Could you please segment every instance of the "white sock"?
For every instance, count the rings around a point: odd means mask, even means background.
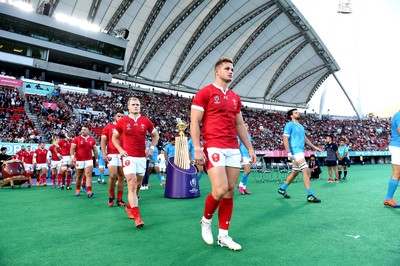
[[[218,236],[221,237],[228,235],[228,230],[222,229],[220,227]]]
[[[208,219],[203,216],[202,219],[204,222],[208,222],[208,223],[212,221],[212,219]]]
[[[241,182],[239,184],[240,187],[243,187],[244,184]]]

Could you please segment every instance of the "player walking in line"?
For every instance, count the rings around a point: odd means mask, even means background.
[[[76,191],[75,195],[80,197],[80,189],[81,179],[85,173],[86,179],[86,196],[89,198],[93,197],[94,193],[92,191],[92,182],[93,160],[93,154],[96,159],[96,163],[95,167],[97,167],[98,161],[98,152],[96,146],[96,142],[94,138],[89,135],[89,128],[85,126],[81,126],[81,134],[73,139],[71,142],[70,156],[71,162],[75,164],[76,178]]]
[[[35,151],[33,157],[33,168],[37,170],[37,179],[36,186],[39,186],[41,183],[43,186],[47,186],[46,179],[48,169],[49,161],[47,158],[48,149],[45,149],[45,144],[44,142],[40,142],[38,147]]]
[[[55,151],[57,152],[58,156],[62,158],[61,161],[61,165],[59,169],[58,170],[58,179],[57,183],[60,188],[64,190],[65,184],[65,178],[66,180],[66,188],[67,190],[71,190],[70,184],[72,183],[71,163],[70,156],[71,142],[74,137],[74,133],[70,132],[66,134],[66,138],[60,140],[56,146]]]
[[[286,198],[291,198],[286,192],[287,187],[289,186],[299,173],[300,171],[302,172],[303,182],[306,189],[308,202],[319,203],[322,201],[315,197],[312,192],[309,175],[310,175],[308,165],[305,159],[304,148],[305,144],[316,150],[321,152],[322,149],[314,145],[305,135],[304,127],[299,123],[300,115],[297,109],[292,109],[288,111],[288,117],[291,121],[286,124],[284,128],[283,139],[284,146],[288,154],[288,159],[293,162],[292,172],[288,176],[285,182],[279,189],[277,192]]]
[[[137,186],[141,184],[146,170],[146,158],[152,155],[154,148],[157,144],[159,139],[159,135],[152,122],[146,117],[140,115],[140,100],[132,96],[128,101],[128,105],[129,115],[122,118],[117,122],[112,138],[112,142],[119,152],[122,158],[123,170],[127,180],[128,186],[128,205],[126,209],[129,218],[134,219],[137,228],[143,227],[144,223],[141,218],[138,205]],[[146,154],[146,134],[147,132],[151,134],[152,138],[152,144]],[[123,143],[119,140],[122,135]]]
[[[195,151],[194,155],[196,164],[205,165],[211,182],[212,189],[211,193],[207,196],[204,209],[204,214],[201,220],[202,238],[206,243],[211,245],[214,241],[211,228],[212,217],[218,208],[219,232],[217,240],[218,245],[229,248],[233,250],[241,250],[241,245],[235,242],[228,234],[233,208],[233,199],[235,187],[240,173],[240,161],[241,157],[236,136],[242,141],[248,150],[251,158],[251,163],[256,163],[256,157],[252,146],[249,141],[241,112],[241,101],[239,96],[227,87],[232,79],[234,69],[232,59],[228,58],[220,58],[214,66],[215,81],[200,90],[195,96],[192,103],[191,112],[191,120],[190,129]],[[202,124],[203,147],[200,146],[200,124]]]
[[[57,136],[56,136],[53,141],[53,145],[50,146],[49,149],[48,155],[47,156],[49,161],[51,157],[51,162],[50,166],[52,182],[53,188],[56,188],[56,178],[58,170],[59,166],[60,168],[62,156],[59,156],[59,154],[56,150],[57,145],[60,140],[61,139]]]
[[[249,176],[251,172],[250,163],[250,156],[248,151],[241,140],[239,139],[238,138],[239,143],[239,147],[241,155],[241,160],[243,165],[244,171],[238,186],[238,191],[239,189],[240,194],[250,194],[252,193],[247,190],[247,186],[248,176]],[[252,143],[252,139],[250,134],[248,133],[247,133],[248,137],[250,143]],[[247,123],[245,123],[246,131],[248,132],[248,128],[249,128]]]
[[[127,207],[123,200],[124,182],[124,174],[123,174],[121,157],[118,151],[112,142],[112,138],[117,122],[124,116],[124,112],[121,110],[119,110],[114,113],[113,122],[110,123],[103,129],[101,139],[101,150],[102,156],[104,160],[108,166],[109,176],[108,185],[109,193],[109,197],[108,204],[110,207],[114,205],[115,195],[115,187],[118,180],[117,191],[117,200],[116,205],[122,207]],[[119,137],[120,143],[123,143],[123,138]]]
[[[391,128],[392,126],[391,135],[391,139],[389,145],[389,151],[391,152],[392,174],[391,178],[390,178],[387,192],[386,197],[384,200],[384,205],[396,208],[400,207],[393,198],[396,190],[399,183],[400,175],[400,111],[393,116],[392,121]]]

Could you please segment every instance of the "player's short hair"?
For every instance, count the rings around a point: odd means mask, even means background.
[[[113,116],[114,116],[119,113],[124,114],[124,111],[122,110],[117,110],[113,112]]]
[[[299,110],[296,108],[292,109],[290,109],[287,113],[289,119],[291,119],[291,115],[292,115],[294,111]]]
[[[310,158],[314,157],[315,158],[317,157],[313,154],[312,155],[311,153]]]
[[[0,150],[3,151],[8,149],[6,147],[2,147]]]
[[[138,101],[140,104],[140,102],[139,98],[135,97],[130,97],[128,100],[127,104],[130,105],[128,104],[132,101]]]
[[[233,64],[233,60],[231,58],[227,57],[222,57],[215,63],[214,70],[218,68],[221,64],[226,62],[231,63]]]

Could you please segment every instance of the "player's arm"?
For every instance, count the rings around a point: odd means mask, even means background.
[[[249,142],[248,134],[247,130],[244,124],[243,118],[241,113],[237,113],[239,114],[236,114],[236,120],[235,122],[236,126],[237,134],[240,140],[244,145],[247,149],[249,153],[250,157],[250,162],[251,164],[255,164],[257,161],[257,157],[255,154],[254,148],[253,147],[250,141]]]
[[[103,160],[106,162],[104,163],[108,163],[108,159],[106,151],[106,145],[108,140],[107,136],[103,135],[102,134],[100,141],[100,148]]]
[[[98,165],[98,159],[99,161],[98,156],[99,154],[98,153],[96,145],[94,145],[93,144],[92,149],[94,155],[95,161],[95,166],[97,169]]]
[[[75,153],[76,149],[76,145],[75,143],[71,143],[70,152],[70,159],[72,163],[75,163],[76,162]]]
[[[322,149],[316,146],[305,136],[305,143],[312,148],[320,152],[322,152]]]
[[[57,155],[59,158],[60,159],[62,159],[62,155],[60,153],[60,148],[56,143],[54,150]]]
[[[51,153],[50,149],[47,153],[46,157],[47,161],[47,162],[50,166],[51,162]]]
[[[151,133],[152,139],[152,143],[151,147],[147,150],[147,157],[150,157],[153,153],[155,145],[156,147],[157,145],[159,140],[159,136],[158,131],[154,128],[152,132]]]
[[[200,144],[200,124],[203,118],[204,113],[205,112],[196,108],[192,107],[191,109],[191,113],[190,120],[191,118],[190,127],[190,132],[192,139],[194,148],[194,152],[195,160],[196,164],[203,165],[206,159],[206,158]]]
[[[120,135],[115,129],[113,132],[112,138],[112,142],[113,144],[119,152],[122,157],[128,156],[127,152],[123,149],[121,145],[119,139]]]

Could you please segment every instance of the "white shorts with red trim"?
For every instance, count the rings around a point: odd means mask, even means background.
[[[146,158],[144,157],[136,157],[128,156],[122,158],[123,170],[123,171],[125,175],[132,174],[136,174],[142,176],[144,176],[146,169]]]
[[[241,166],[241,157],[240,150],[238,149],[220,148],[215,148],[212,147],[204,149],[204,153],[206,156],[206,168],[209,169],[216,166],[226,166],[240,168]]]

